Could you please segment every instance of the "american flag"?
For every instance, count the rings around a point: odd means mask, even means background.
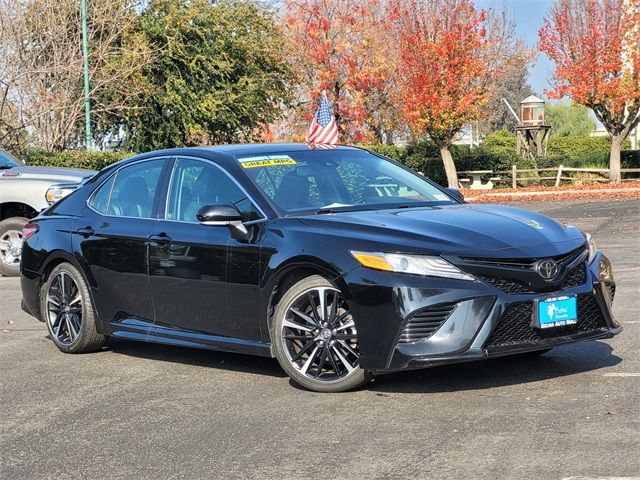
[[[307,136],[307,141],[311,146],[315,146],[321,148],[329,146],[336,146],[339,142],[339,134],[336,122],[331,110],[330,106],[325,93],[323,94],[319,107],[311,123]]]

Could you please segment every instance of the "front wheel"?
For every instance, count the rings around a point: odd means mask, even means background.
[[[313,275],[296,283],[283,295],[274,312],[273,339],[276,356],[283,369],[296,383],[308,389],[320,392],[339,392],[354,389],[369,382],[372,376],[360,367],[358,337],[354,320],[348,306],[339,289],[321,276]]]
[[[46,324],[51,338],[58,348],[65,353],[81,353],[97,351],[106,343],[107,337],[99,333],[96,326],[96,318],[88,288],[81,273],[69,263],[62,263],[53,269],[42,287],[41,294],[41,314]]]

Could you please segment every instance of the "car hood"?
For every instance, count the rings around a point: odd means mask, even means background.
[[[0,175],[7,174],[7,176],[16,177],[23,179],[32,179],[45,180],[58,183],[78,183],[85,178],[94,175],[96,172],[92,170],[77,169],[57,167],[23,166],[19,166],[0,172]]]
[[[519,208],[495,205],[463,204],[440,206],[370,211],[346,212],[300,217],[300,221],[309,226],[316,227],[326,233],[330,232],[377,243],[380,249],[399,251],[425,251],[441,254],[524,258],[562,254],[585,243],[584,235],[576,227],[568,227],[544,215]]]

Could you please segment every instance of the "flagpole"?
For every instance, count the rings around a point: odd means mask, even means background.
[[[85,121],[85,134],[86,150],[90,150],[92,141],[91,134],[90,107],[90,95],[89,72],[88,44],[87,25],[87,13],[86,0],[81,0],[81,12],[82,34],[82,39],[84,88]]]

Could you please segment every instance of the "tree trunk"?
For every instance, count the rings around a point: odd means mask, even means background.
[[[621,148],[624,138],[622,135],[612,135],[611,147],[610,154],[609,162],[610,174],[610,181],[613,183],[621,183]]]
[[[458,182],[456,169],[451,152],[449,147],[441,147],[440,151],[444,166],[447,177],[448,187],[451,188],[458,188]]]

